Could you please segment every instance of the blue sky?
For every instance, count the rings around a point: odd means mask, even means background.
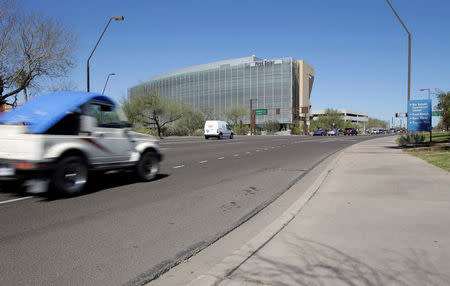
[[[78,62],[68,78],[79,90],[86,90],[86,60],[110,17],[116,15],[123,15],[125,20],[111,23],[90,62],[91,80],[91,91],[101,92],[108,73],[115,72],[116,76],[111,77],[105,93],[117,100],[125,96],[128,88],[159,74],[184,67],[233,58],[255,55],[261,58],[271,59],[289,57],[306,61],[315,68],[315,81],[311,97],[313,109],[344,108],[367,112],[373,117],[389,121],[395,112],[405,112],[407,96],[407,35],[386,2],[382,0],[264,1],[228,0],[224,1],[206,0],[155,1],[119,0],[100,1],[20,0],[25,8],[41,12],[48,16],[59,18],[78,35],[78,44],[75,55]],[[450,1],[440,0],[390,0],[412,34],[412,72],[411,99],[426,98],[426,92],[420,92],[421,87],[450,91],[450,16]],[[435,117],[432,124],[438,124]]]

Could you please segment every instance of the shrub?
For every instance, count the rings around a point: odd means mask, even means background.
[[[424,135],[418,134],[411,134],[407,135],[404,135],[399,138],[398,138],[397,142],[399,146],[404,147],[411,146],[411,145],[415,146],[424,143],[425,139]]]
[[[195,136],[203,136],[204,134],[204,130],[202,129],[197,129],[190,135]]]
[[[233,130],[235,134],[240,135],[247,135],[250,131],[250,127],[248,126],[243,125],[241,129],[238,124],[237,126],[235,126],[231,129]]]
[[[278,131],[280,130],[280,123],[278,121],[274,120],[271,120],[264,122],[263,126],[263,130],[264,130],[269,134],[273,134]]]
[[[297,126],[295,126],[291,128],[291,135],[300,135],[300,128]]]
[[[166,130],[168,131],[163,132],[164,136],[185,136],[189,135],[189,131],[188,128],[181,127],[177,127],[171,126],[171,127]]]

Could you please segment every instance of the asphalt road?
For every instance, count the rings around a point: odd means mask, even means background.
[[[197,252],[239,225],[269,203],[302,176],[306,171],[331,154],[347,146],[373,137],[369,136],[329,137],[266,136],[238,136],[231,140],[205,140],[201,138],[185,138],[163,139],[161,145],[165,157],[158,180],[147,183],[137,183],[132,173],[113,173],[92,178],[87,194],[75,198],[55,199],[42,195],[19,194],[8,185],[0,186],[0,285],[141,285],[181,260]]]

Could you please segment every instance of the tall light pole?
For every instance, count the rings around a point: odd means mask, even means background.
[[[408,104],[410,100],[410,96],[411,70],[411,35],[406,26],[403,22],[400,17],[395,10],[391,4],[389,0],[386,0],[389,5],[398,19],[408,35],[408,79],[407,98],[408,102],[406,103]]]
[[[112,19],[119,21],[123,21],[125,17],[121,16],[114,16],[109,19],[109,20],[96,44],[87,60],[87,92],[91,91],[90,90],[90,79],[89,66],[89,62],[95,50],[104,34],[110,23]]]
[[[254,134],[255,124],[255,111],[253,109],[253,101],[258,100],[256,99],[249,99],[250,103],[250,134],[252,135]]]
[[[104,87],[102,91],[102,95],[103,95],[108,82],[110,76],[115,75],[115,73],[109,73],[106,80]]]
[[[425,89],[420,89],[420,91],[423,91],[428,90],[428,99],[430,99],[430,88],[423,88]]]

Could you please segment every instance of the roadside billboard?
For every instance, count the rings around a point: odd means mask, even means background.
[[[430,98],[425,100],[410,100],[408,103],[408,131],[414,132],[415,131],[431,131],[431,126],[432,122],[431,120],[432,108],[432,104]]]

